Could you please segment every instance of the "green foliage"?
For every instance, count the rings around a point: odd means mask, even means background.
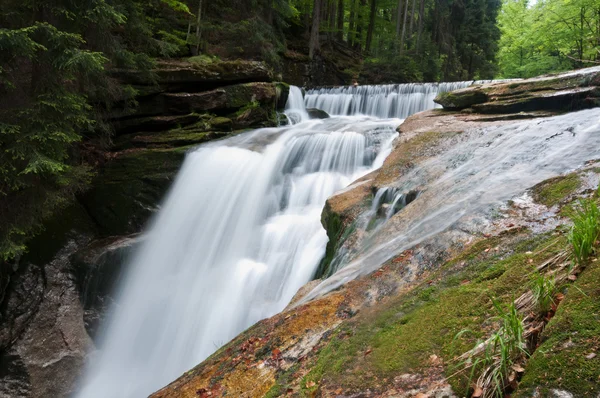
[[[483,342],[478,342],[472,350],[466,354],[462,366],[471,369],[468,386],[470,387],[471,382],[478,373],[477,386],[483,390],[483,397],[503,397],[505,386],[514,364],[528,354],[525,340],[523,336],[524,332],[523,320],[512,302],[506,309],[497,300],[491,299],[498,315],[493,319],[499,322],[499,329],[492,334],[490,338]],[[455,339],[466,332],[462,331]]]
[[[556,282],[554,278],[538,273],[537,273],[532,277],[531,286],[534,300],[541,314],[547,314],[555,303],[554,298],[557,293]]]
[[[596,253],[597,242],[600,237],[600,211],[597,204],[593,199],[588,199],[579,201],[579,206],[570,216],[574,224],[569,234],[569,239],[574,260],[578,264],[583,265],[592,254]]]
[[[502,77],[530,77],[545,73],[565,70],[587,66],[593,66],[600,58],[600,32],[598,28],[600,21],[600,11],[595,0],[549,0],[532,4],[527,0],[504,0],[499,22],[502,33],[498,57]]]
[[[167,56],[180,52],[185,45],[185,35],[178,32],[177,25],[185,26],[189,13],[188,5],[178,0],[153,0],[149,2],[134,0],[91,0],[83,3],[66,0],[33,2],[29,1],[5,0],[0,5],[0,113],[0,209],[0,260],[10,260],[25,251],[27,240],[40,231],[44,221],[69,203],[73,196],[87,187],[92,172],[80,143],[83,139],[95,141],[97,146],[107,141],[110,130],[103,116],[116,102],[130,106],[136,90],[119,85],[106,75],[106,68],[115,66],[148,70],[153,66],[151,56]]]

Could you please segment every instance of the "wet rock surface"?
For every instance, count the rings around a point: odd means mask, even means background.
[[[283,313],[258,323],[202,363],[151,397],[243,396],[248,397],[304,396],[341,397],[451,397],[469,395],[468,375],[460,371],[456,358],[493,330],[495,310],[490,295],[505,303],[529,288],[532,269],[543,266],[568,248],[566,210],[581,197],[592,197],[600,179],[598,163],[591,162],[572,174],[547,180],[534,186],[524,187],[517,197],[500,205],[463,213],[447,228],[431,234],[412,246],[397,252],[372,271],[318,294],[320,282],[310,282]],[[399,128],[400,136],[382,168],[362,178],[328,200],[322,219],[330,240],[320,275],[328,275],[335,271],[335,257],[343,254],[346,263],[356,256],[362,244],[393,239],[403,233],[405,226],[422,215],[418,205],[424,200],[435,202],[443,193],[428,190],[427,183],[443,174],[442,166],[415,186],[400,186],[403,181],[440,157],[484,134],[487,128],[506,127],[505,131],[518,135],[518,119],[544,120],[559,109],[542,102],[535,112],[496,114],[434,110],[411,116]],[[597,328],[582,318],[581,305],[593,313],[591,300],[585,299],[598,272],[597,264],[593,263],[583,273],[588,276],[579,286],[586,295],[570,294],[573,302],[565,300],[541,341],[547,341],[547,350],[536,351],[517,395],[530,397],[532,391],[567,391],[574,396],[600,393],[600,382],[590,376],[586,384],[578,387],[559,375],[569,371],[568,380],[576,380],[590,372],[557,366],[548,374],[549,361],[569,354],[598,370],[586,356],[597,349],[595,339],[587,339]],[[378,190],[389,186],[398,187],[399,192],[417,192],[418,199],[408,203],[373,234],[365,217]],[[583,332],[573,351],[563,352],[561,343]],[[462,330],[472,330],[472,335],[456,337]],[[567,326],[567,319],[577,320]]]

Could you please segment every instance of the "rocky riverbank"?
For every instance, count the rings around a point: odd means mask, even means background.
[[[461,179],[444,186],[438,178],[450,168],[440,158],[461,165],[460,149],[475,142],[483,147],[493,144],[493,136],[486,141],[486,131],[492,131],[507,142],[523,142],[529,123],[557,129],[556,137],[574,133],[580,118],[594,119],[595,114],[563,114],[596,105],[598,70],[587,71],[526,81],[480,86],[437,98],[447,110],[434,110],[411,116],[399,127],[400,136],[382,168],[360,179],[347,189],[329,199],[322,218],[331,242],[320,272],[324,276],[336,273],[335,257],[341,252],[360,271],[343,273],[354,280],[335,284],[335,275],[323,284],[316,280],[305,287],[287,310],[248,329],[205,361],[153,395],[157,397],[198,397],[221,396],[259,397],[292,396],[353,397],[420,397],[483,396],[478,384],[469,379],[468,353],[499,329],[498,316],[514,303],[520,317],[526,319],[527,348],[531,357],[522,357],[514,365],[502,390],[515,396],[596,396],[600,391],[598,352],[599,270],[595,257],[580,266],[571,267],[568,225],[581,197],[599,201],[600,163],[594,160],[580,165],[578,169],[556,178],[536,177],[540,183],[527,185],[503,202],[487,206],[473,206],[468,202],[452,207],[443,207],[454,198],[453,183],[460,187]],[[531,306],[532,279],[537,275],[556,278],[557,288],[552,309],[542,313]],[[503,189],[501,182],[494,186],[494,173],[499,173],[514,160],[508,158],[482,165],[484,178],[493,181],[476,198],[497,194]],[[389,201],[372,206],[377,192],[385,188],[404,195],[403,205],[386,222],[380,214],[389,214]],[[527,109],[509,106],[497,108],[513,99],[498,99],[498,93],[526,98]],[[390,252],[384,257],[360,253],[364,243]],[[408,231],[423,237],[409,246],[401,244]],[[549,92],[570,92],[558,102],[546,100]],[[457,106],[458,95],[472,99]],[[578,90],[582,80],[588,81],[586,90]],[[539,81],[544,81],[544,90],[534,90]],[[431,207],[439,203],[437,219]],[[380,264],[370,259],[387,259]],[[390,247],[382,243],[399,242]]]

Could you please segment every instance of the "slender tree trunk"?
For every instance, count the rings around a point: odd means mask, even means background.
[[[310,59],[314,59],[315,53],[319,51],[319,34],[321,14],[321,6],[322,0],[314,0],[313,15],[313,19],[310,37],[309,46],[309,55]]]
[[[414,32],[413,28],[414,22],[415,10],[416,4],[416,0],[413,0],[412,3],[411,11],[410,16],[409,35],[409,38],[411,38]]]
[[[337,38],[339,42],[343,42],[344,18],[344,0],[339,0],[338,2],[337,17]]]
[[[203,0],[199,0],[198,12],[196,24],[196,38],[197,42],[196,47],[196,55],[199,53],[201,36],[201,26],[202,10],[202,6]]]
[[[357,19],[356,38],[354,46],[356,50],[361,51],[362,49],[362,36],[364,28],[364,17],[362,11],[363,7],[367,4],[367,0],[360,0],[359,5],[357,12]]]
[[[267,19],[269,25],[273,25],[273,6],[274,8],[273,0],[269,0],[268,2]]]
[[[353,46],[354,45],[355,37],[356,33],[355,32],[356,27],[355,23],[356,19],[356,4],[358,0],[351,0],[351,5],[349,22],[348,39],[348,43]]]
[[[328,37],[331,42],[334,38],[336,34],[336,18],[337,14],[336,5],[336,0],[329,0],[330,2],[330,13],[329,28],[329,32]]]
[[[420,0],[419,15],[418,27],[417,42],[417,54],[421,54],[421,40],[423,28],[424,12],[424,8],[425,0]]]
[[[404,17],[403,15],[402,31],[401,36],[399,53],[402,55],[404,51],[404,44],[405,40],[406,28],[408,9],[408,0],[405,0]]]
[[[308,35],[310,28],[310,15],[311,17],[310,10],[310,6],[308,2],[309,1],[305,2],[304,15],[304,21],[305,31],[307,35]]]
[[[371,0],[371,4],[370,15],[368,30],[367,34],[366,47],[365,47],[367,52],[369,52],[371,48],[372,41],[375,22],[377,0]]]
[[[396,23],[396,39],[400,38],[401,29],[402,23],[402,16],[403,0],[398,0],[397,14]]]

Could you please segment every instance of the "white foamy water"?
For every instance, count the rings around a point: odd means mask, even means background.
[[[287,116],[298,124],[282,128],[264,129],[204,146],[188,154],[172,188],[143,243],[128,266],[128,271],[117,298],[118,303],[100,339],[100,348],[82,383],[80,398],[143,397],[167,384],[201,361],[253,323],[277,313],[287,305],[299,288],[313,277],[324,253],[328,239],[320,222],[321,212],[327,198],[357,178],[380,166],[390,151],[400,119],[380,120],[362,116],[339,117],[322,120],[307,120],[300,89],[292,88],[288,104]]]
[[[327,88],[318,88],[307,91],[305,98],[306,108],[317,108],[325,111],[331,115],[352,115],[361,114],[384,118],[393,117],[404,119],[412,114],[439,106],[432,101],[440,93],[451,91],[467,87],[475,83],[483,83],[486,81],[463,81],[461,82],[439,83],[420,83],[377,85],[350,86]]]

